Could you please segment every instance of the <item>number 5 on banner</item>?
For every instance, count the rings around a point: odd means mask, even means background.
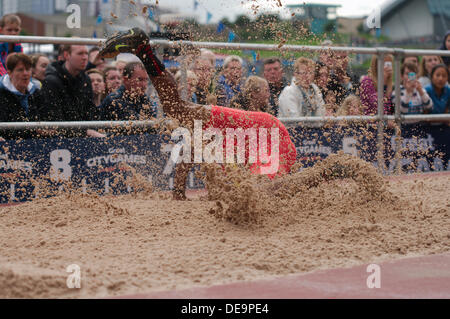
[[[72,169],[70,165],[71,157],[71,152],[65,149],[58,149],[60,150],[55,150],[50,153],[50,161],[51,165],[50,172],[50,179],[57,181],[68,181],[71,177],[72,173]]]

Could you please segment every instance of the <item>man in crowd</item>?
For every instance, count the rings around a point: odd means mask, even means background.
[[[270,99],[269,101],[271,109],[267,111],[273,115],[277,117],[279,110],[279,103],[278,99],[281,92],[289,83],[283,75],[283,69],[280,58],[275,57],[264,60],[263,74],[269,85],[270,95]]]
[[[93,101],[93,93],[90,77],[84,72],[88,63],[88,53],[87,46],[83,45],[67,45],[62,51],[64,55],[64,61],[57,61],[50,64],[47,68],[46,75],[42,88],[42,93],[46,100],[47,111],[45,117],[48,121],[88,121],[96,119],[96,107]],[[79,135],[80,132],[65,133],[69,135],[75,134]],[[88,135],[93,132],[89,130]]]
[[[197,82],[195,94],[196,94],[198,104],[204,104],[204,105],[213,103],[215,101],[214,90],[214,67],[212,64],[211,60],[203,56],[198,56],[194,61],[192,71],[196,74],[197,78]]]
[[[217,104],[225,106],[229,106],[232,98],[240,92],[241,92],[244,81],[243,78],[243,63],[242,59],[238,56],[228,56],[224,61],[223,70],[223,74],[219,77],[217,85],[215,89],[215,94],[217,97]]]
[[[56,60],[59,61],[65,61],[64,54],[64,52],[68,50],[71,47],[67,45],[59,45],[58,48],[58,54]]]
[[[343,51],[337,51],[325,50],[320,53],[319,61],[328,66],[330,73],[327,91],[333,95],[333,99],[337,105],[340,105],[347,96],[355,92],[358,81],[356,77],[351,77],[348,71],[349,63],[349,58],[347,52]],[[328,46],[334,46],[330,40],[325,40],[321,45]]]

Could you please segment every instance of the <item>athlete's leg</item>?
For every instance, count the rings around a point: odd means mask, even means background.
[[[194,120],[201,120],[205,123],[209,122],[211,114],[210,107],[194,104],[181,99],[178,92],[176,83],[173,77],[165,68],[163,64],[155,55],[150,45],[148,36],[141,29],[135,28],[128,31],[120,33],[108,39],[100,51],[99,56],[109,58],[115,57],[120,53],[134,53],[142,62],[157,92],[165,114],[179,121],[180,125],[193,129],[194,124]],[[181,163],[176,166],[173,195],[174,199],[185,200],[186,179],[192,165]]]
[[[214,106],[214,113],[210,106],[203,106],[182,100],[178,92],[176,82],[170,73],[165,70],[164,66],[161,62],[155,55],[149,43],[148,37],[142,30],[135,28],[117,35],[109,39],[104,45],[99,54],[99,57],[113,57],[122,52],[134,53],[141,59],[152,82],[157,92],[165,114],[178,120],[182,126],[192,129],[194,120],[202,120],[206,127],[212,127],[224,130],[228,128],[240,127],[245,128],[271,128],[274,124],[285,130],[285,138],[281,138],[280,153],[280,157],[292,158],[293,153],[295,159],[295,149],[284,126],[277,120],[273,117],[267,118],[266,114],[262,113],[257,116],[257,112],[244,112],[236,117],[235,110]],[[179,186],[185,182],[182,177],[187,175],[186,168],[181,166],[177,174],[177,187],[183,191],[184,186]],[[288,160],[282,173],[288,172],[291,164]]]
[[[176,165],[174,182],[173,197],[174,199],[179,200],[186,200],[186,194],[185,196],[186,188],[186,183],[188,175],[191,169],[193,168],[194,164],[190,163],[185,163],[183,162]]]

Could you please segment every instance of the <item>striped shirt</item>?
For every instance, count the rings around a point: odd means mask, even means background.
[[[425,90],[422,97],[416,89],[411,93],[407,92],[404,86],[402,85],[400,86],[401,96],[401,102],[400,107],[401,113],[406,114],[423,114],[425,110],[431,110],[433,106],[433,103],[429,96]],[[395,101],[395,90],[392,93],[392,101]]]

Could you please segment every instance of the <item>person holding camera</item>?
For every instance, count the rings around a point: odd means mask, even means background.
[[[372,58],[371,65],[368,76],[362,76],[360,87],[360,96],[361,102],[364,107],[364,111],[365,115],[373,115],[377,114],[378,104],[377,82],[378,78],[378,74],[377,70],[378,64],[378,60],[376,54]],[[391,97],[393,89],[393,69],[392,67],[393,55],[386,55],[384,59],[384,90],[383,94],[384,114],[393,114],[394,108]]]
[[[400,108],[401,113],[406,114],[422,114],[425,112],[431,112],[433,105],[433,103],[429,96],[420,83],[417,78],[417,65],[408,62],[403,64],[401,68],[402,84],[400,88],[401,101]],[[395,90],[392,94],[392,100],[395,101]]]

